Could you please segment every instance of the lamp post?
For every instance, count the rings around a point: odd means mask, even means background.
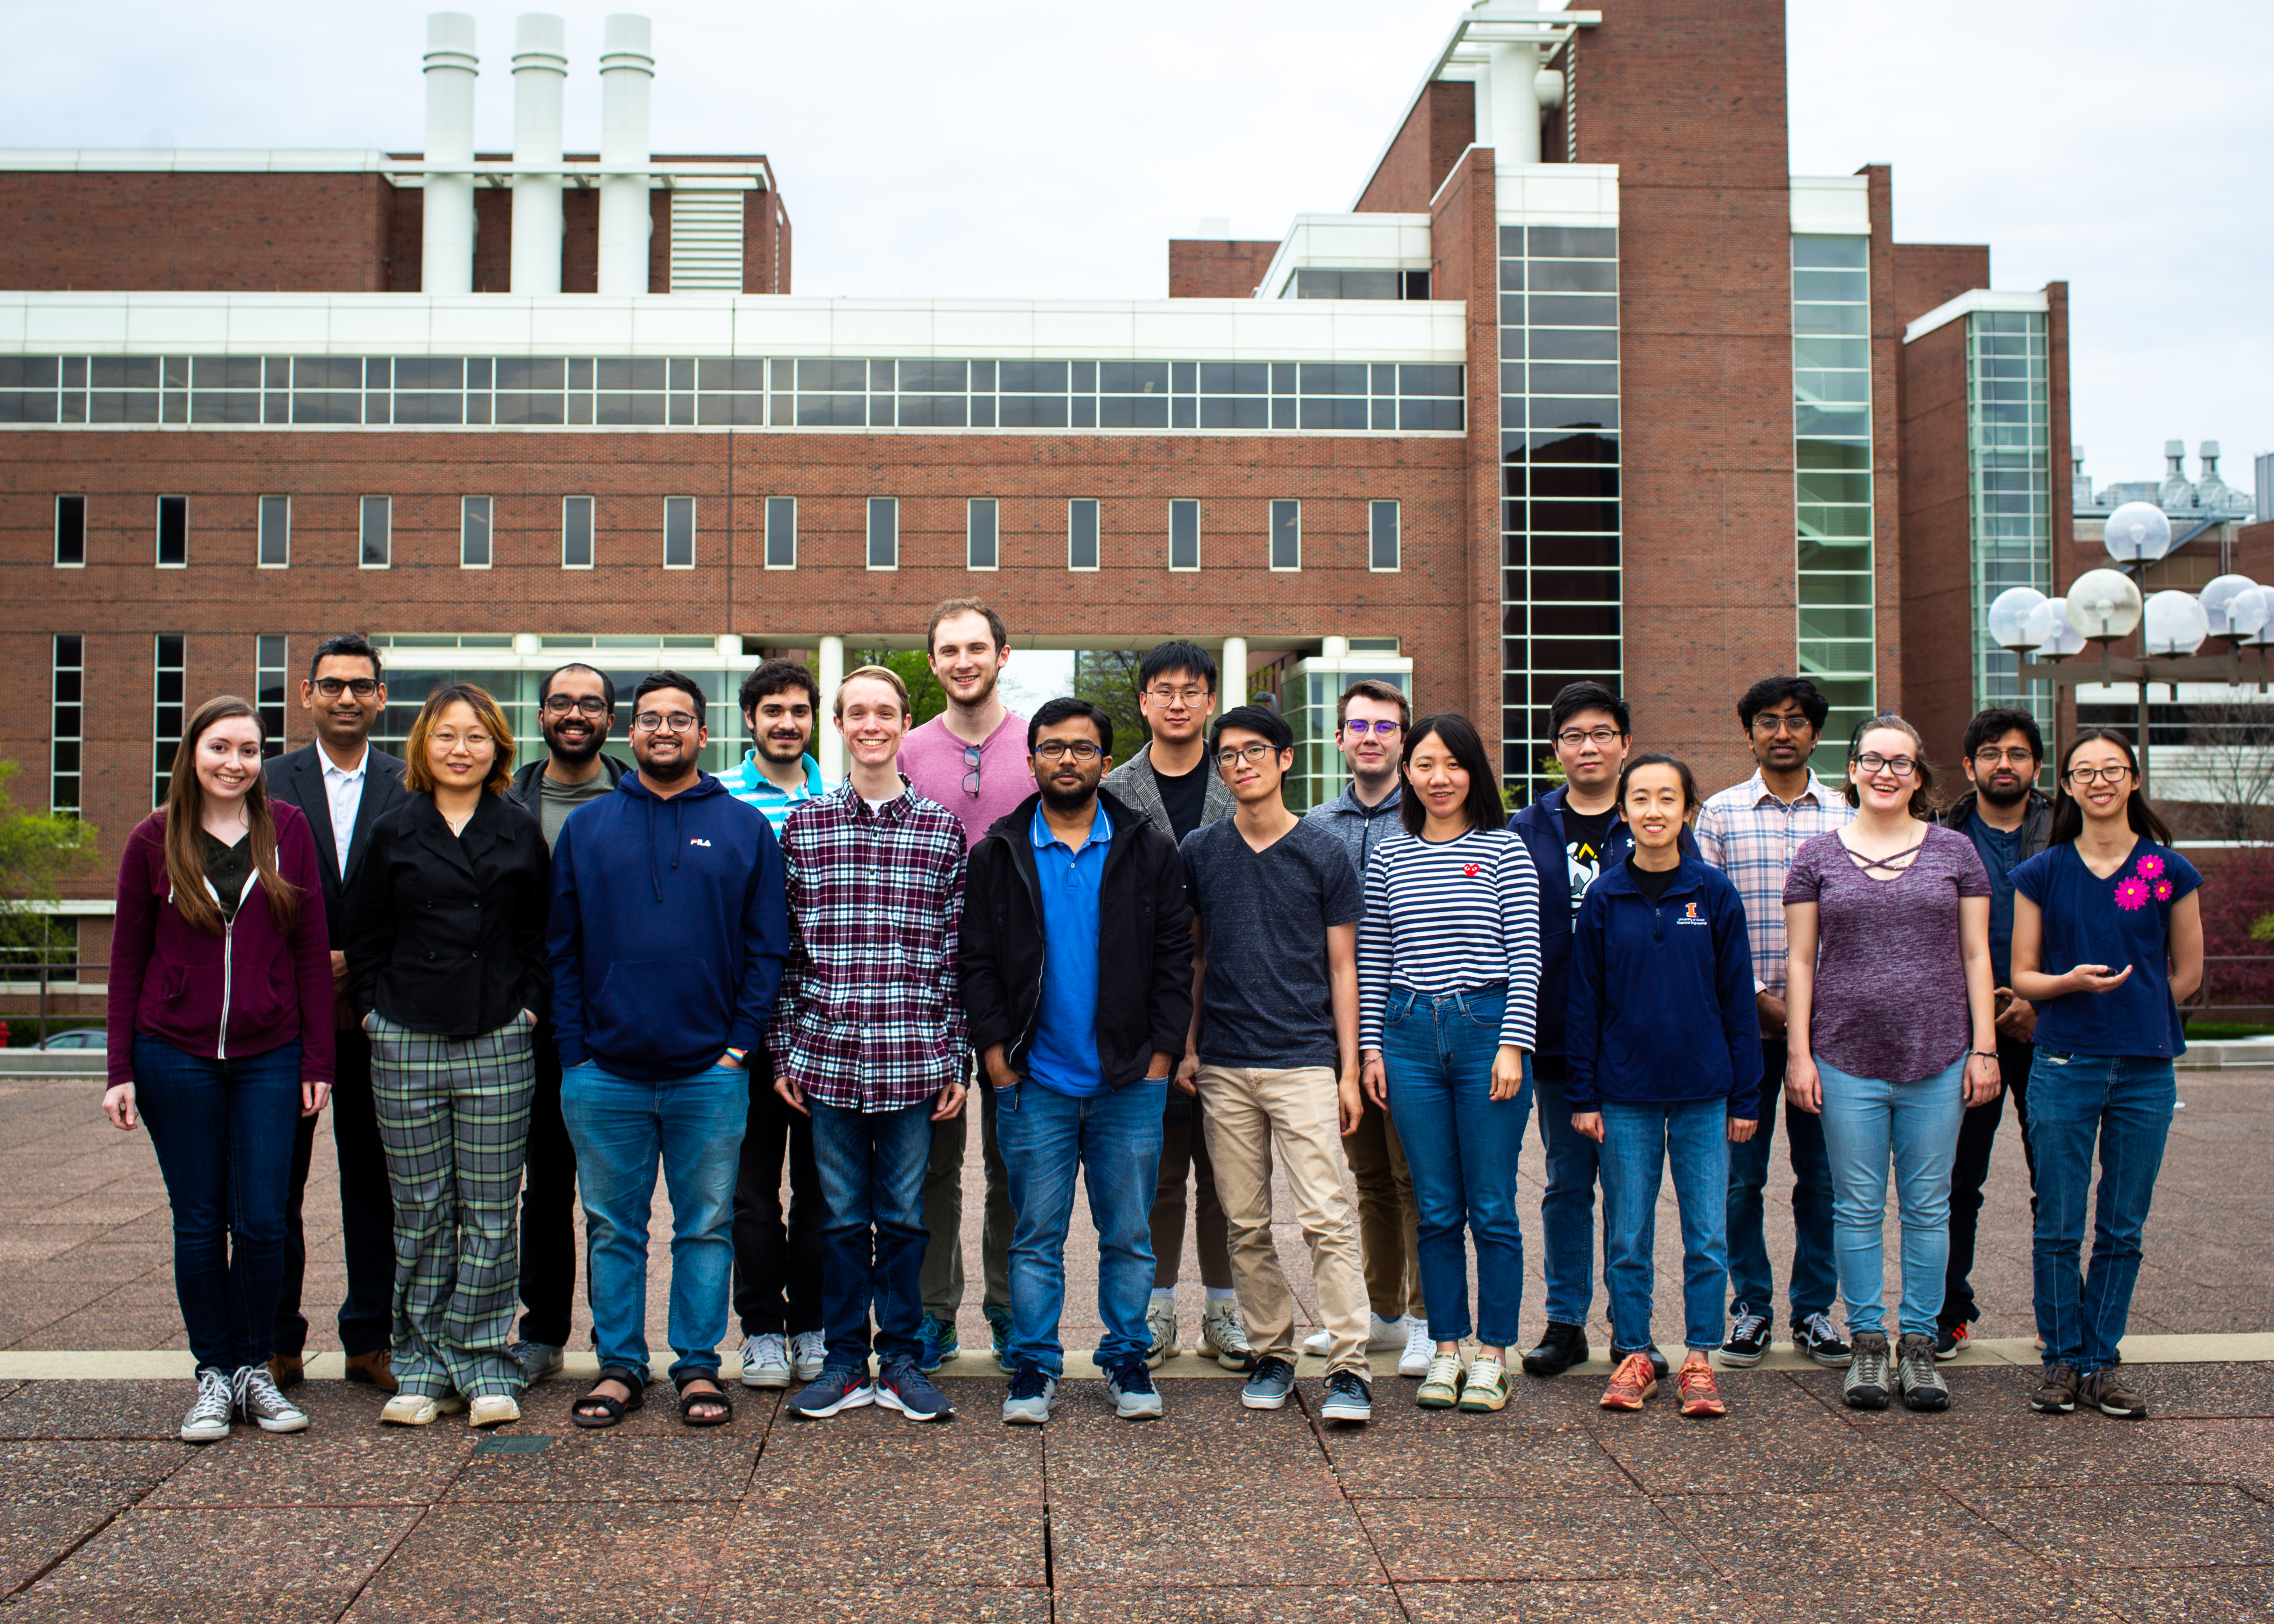
[[[2257,651],[2256,679],[2263,688],[2268,678],[2266,650],[2274,643],[2274,591],[2240,575],[2219,575],[2196,594],[2169,589],[2142,599],[2136,579],[2171,549],[2170,520],[2153,503],[2134,502],[2119,507],[2108,521],[2105,544],[2117,568],[2095,568],[2077,577],[2062,598],[2048,598],[2030,587],[2008,589],[1990,604],[1984,620],[1993,642],[2019,656],[2022,679],[2049,681],[2058,688],[2124,681],[2136,685],[2141,793],[2149,793],[2149,684],[2158,680],[2176,686],[2181,680],[2239,682],[2248,679],[2242,649]],[[2139,656],[2117,656],[2111,647],[2141,631]],[[2206,642],[2224,644],[2222,652],[2200,653]],[[2090,646],[2091,658],[2077,658]]]

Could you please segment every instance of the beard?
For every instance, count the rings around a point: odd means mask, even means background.
[[[588,732],[580,739],[561,738],[555,728],[544,729],[545,741],[551,754],[556,758],[568,763],[579,763],[589,761],[600,754],[605,743],[605,737],[596,727]]]
[[[768,734],[759,734],[754,741],[756,749],[762,757],[773,763],[785,764],[799,762],[805,753],[805,742],[802,740],[779,741]]]
[[[1063,813],[1075,813],[1093,800],[1097,791],[1097,779],[1086,778],[1078,786],[1070,790],[1059,786],[1054,778],[1041,780],[1038,786],[1044,804],[1052,810]]]
[[[986,669],[979,688],[968,699],[958,699],[957,703],[975,707],[986,704],[995,693],[999,677],[999,668],[990,665]],[[953,695],[953,690],[943,679],[941,685],[943,691]]]
[[[1992,781],[1978,781],[1976,787],[1981,800],[2001,808],[2012,807],[2024,801],[2032,787],[2029,779],[2016,779],[2010,790],[2002,790]]]

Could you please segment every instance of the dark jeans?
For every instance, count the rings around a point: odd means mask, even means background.
[[[337,1317],[342,1348],[350,1357],[391,1349],[394,1270],[394,1207],[372,1088],[369,1038],[352,1026],[335,1032],[335,1080],[329,1108],[316,1117],[300,1118],[291,1159],[282,1280],[276,1303],[274,1352],[297,1357],[305,1350],[309,1325],[299,1310],[306,1254],[303,1229],[304,1199],[317,1124],[328,1116],[335,1140],[339,1181],[347,1289]]]
[[[768,1333],[793,1335],[823,1327],[822,1205],[810,1119],[788,1105],[775,1091],[772,1056],[755,1048],[749,1058],[749,1104],[734,1202],[734,1308],[745,1338]],[[787,1224],[779,1192],[785,1153],[788,1157],[791,1192]]]
[[[176,1288],[191,1347],[200,1367],[228,1371],[265,1362],[272,1354],[278,1293],[285,1259],[286,1199],[301,1101],[299,1044],[296,1041],[255,1056],[222,1060],[188,1055],[154,1037],[136,1036],[132,1056],[138,1109],[149,1132],[172,1206]]]
[[[523,1307],[519,1333],[523,1341],[565,1347],[569,1340],[578,1252],[575,1222],[576,1201],[576,1157],[561,1111],[561,1094],[562,1070],[550,1019],[540,1019],[534,1032],[535,1086],[531,1100],[521,1207],[520,1297]]]
[[[922,1191],[922,1215],[928,1238],[921,1271],[922,1311],[953,1324],[956,1322],[965,1294],[965,1260],[962,1244],[962,1172],[972,1118],[979,1118],[984,1172],[982,1239],[983,1306],[1007,1311],[1010,1301],[1008,1252],[1015,1221],[999,1139],[994,1086],[981,1067],[976,1086],[956,1116],[930,1124],[932,1135]]]
[[[1557,1055],[1533,1056],[1534,1093],[1545,1154],[1547,1184],[1540,1207],[1547,1318],[1550,1322],[1585,1327],[1592,1306],[1595,1261],[1595,1199],[1600,1155],[1596,1143],[1574,1129],[1563,1087],[1568,1079],[1568,1058]],[[1606,1258],[1612,1244],[1607,1226],[1604,1240]]]
[[[2033,1044],[2001,1034],[1996,1040],[2004,1088],[1998,1098],[1964,1110],[1954,1166],[1950,1199],[1949,1252],[1939,1328],[1946,1330],[1979,1320],[1981,1312],[1970,1287],[1978,1218],[1998,1130],[2009,1096],[2022,1135],[2023,1152],[2030,1182],[2032,1216],[2037,1212],[2035,1152],[2029,1139],[2027,1089],[2035,1051]]]
[[[925,1168],[933,1144],[932,1099],[895,1110],[870,1113],[830,1106],[809,1098],[815,1154],[825,1208],[823,1228],[825,1328],[829,1367],[864,1369],[871,1349],[870,1314],[875,1312],[874,1349],[884,1359],[915,1360],[920,1351],[917,1335],[923,1311],[920,1284],[927,1236],[923,1222]]]
[[[1764,1197],[1788,1060],[1786,1040],[1781,1036],[1763,1042],[1764,1069],[1759,1126],[1751,1141],[1731,1147],[1727,1214],[1727,1231],[1733,1317],[1751,1312],[1773,1318],[1773,1288],[1764,1230]],[[1832,1237],[1833,1183],[1819,1115],[1800,1109],[1786,1112],[1788,1153],[1795,1179],[1792,1196],[1796,1246],[1788,1284],[1792,1321],[1796,1327],[1815,1313],[1830,1312],[1837,1285]]]
[[[1154,1289],[1163,1289],[1177,1284],[1185,1237],[1187,1173],[1191,1180],[1196,1252],[1204,1287],[1228,1291],[1233,1288],[1229,1229],[1207,1151],[1203,1113],[1198,1097],[1178,1089],[1172,1082],[1167,1091],[1163,1111],[1163,1139],[1149,1225],[1156,1267]]]

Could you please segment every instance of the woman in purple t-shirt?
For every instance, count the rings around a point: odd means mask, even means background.
[[[1934,1365],[1935,1335],[1947,1259],[1950,1177],[1963,1109],[1994,1099],[1999,1091],[1988,940],[1990,882],[1969,837],[1929,823],[1933,780],[1916,731],[1898,716],[1882,715],[1860,726],[1851,745],[1845,795],[1858,815],[1845,827],[1809,839],[1795,855],[1784,893],[1788,943],[1787,1102],[1820,1114],[1833,1175],[1834,1254],[1854,1350],[1843,1395],[1850,1408],[1885,1409],[1892,1394],[1888,1339],[1884,1329],[1882,1235],[1892,1156],[1901,1223],[1901,1296],[1894,1373],[1909,1409],[1945,1410],[1950,1395]]]

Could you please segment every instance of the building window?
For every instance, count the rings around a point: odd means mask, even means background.
[[[1201,503],[1196,500],[1176,500],[1170,502],[1169,568],[1173,571],[1192,571],[1200,568]]]
[[[1096,571],[1100,567],[1099,504],[1096,499],[1074,499],[1068,505],[1068,569],[1078,571]]]
[[[796,500],[790,497],[772,497],[766,500],[764,510],[764,568],[771,569],[791,569],[795,568],[797,532]]]
[[[269,495],[260,497],[258,513],[257,563],[260,568],[282,568],[290,565],[290,496]]]
[[[288,642],[284,635],[260,635],[256,637],[256,667],[255,702],[264,734],[263,758],[273,758],[284,751],[288,686]]]
[[[55,524],[55,564],[59,567],[72,568],[83,567],[86,561],[86,498],[81,495],[58,495],[56,499]]]
[[[1395,572],[1400,568],[1400,509],[1398,501],[1392,500],[1378,500],[1369,502],[1369,568],[1380,572]]]
[[[359,564],[364,568],[387,568],[391,563],[391,497],[365,495],[360,500]]]
[[[564,568],[589,569],[594,567],[594,499],[589,496],[569,496],[563,499],[562,521],[562,565]]]
[[[187,499],[183,496],[162,496],[158,498],[156,535],[156,564],[162,568],[181,568],[186,566],[186,518]]]
[[[2021,680],[2018,656],[1998,647],[1986,630],[1986,607],[2000,592],[2019,585],[2052,594],[2052,458],[2048,319],[2042,312],[1977,312],[1967,317],[1970,523],[1971,623],[1974,627],[1974,706],[2016,707],[2031,710],[2050,739],[2054,721],[2051,685]],[[2127,709],[2122,722],[2134,724]]]
[[[697,499],[690,497],[666,497],[665,500],[664,566],[667,568],[694,568],[696,562],[697,518]]]
[[[56,635],[53,640],[53,682],[51,709],[51,763],[50,811],[75,816],[80,810],[84,710],[84,637],[78,635]]]
[[[994,570],[999,568],[998,504],[997,499],[971,499],[968,505],[968,568],[973,570]]]
[[[463,568],[489,568],[493,561],[493,499],[484,496],[468,496],[462,499],[461,542],[461,564]]]
[[[1275,571],[1299,570],[1301,562],[1299,501],[1289,500],[1276,500],[1270,502],[1270,530],[1269,548],[1269,568]]]
[[[1796,669],[1821,689],[1832,704],[1814,765],[1826,776],[1841,771],[1851,730],[1876,712],[1874,538],[1871,373],[1869,239],[1865,237],[1815,235],[1792,237],[1796,556]]]
[[[870,498],[867,504],[867,568],[873,569],[896,569],[898,566],[898,505],[895,498]]]
[[[184,637],[178,634],[159,634],[154,640],[153,788],[153,806],[163,805],[167,799],[174,762],[178,750],[184,722]]]

